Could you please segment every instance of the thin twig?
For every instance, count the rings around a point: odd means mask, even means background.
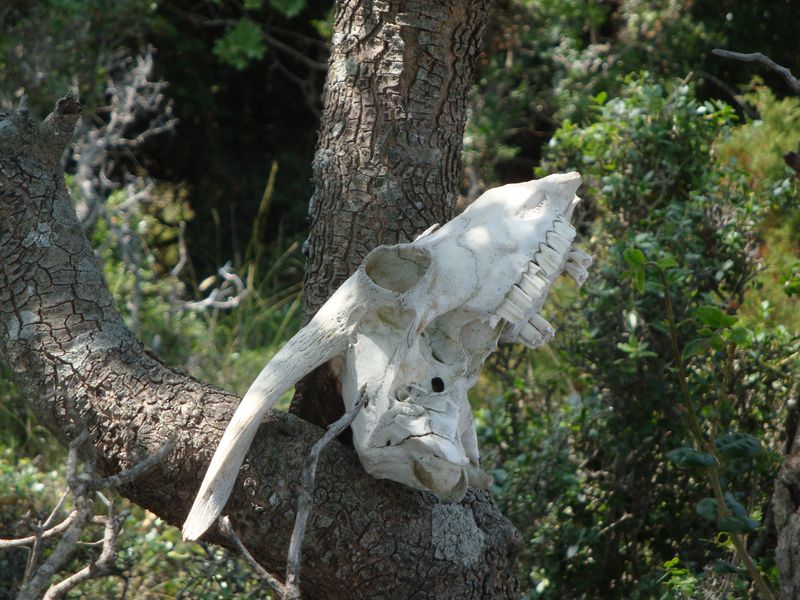
[[[174,447],[174,439],[169,439],[157,452],[149,456],[134,466],[109,477],[98,479],[94,479],[89,483],[89,487],[94,490],[110,488],[116,488],[120,486],[128,484],[149,470],[164,459]]]
[[[261,31],[266,42],[273,47],[281,50],[311,69],[321,72],[326,72],[328,68],[327,63],[319,62],[310,58],[301,52],[265,32]]]
[[[113,502],[96,490],[100,488],[112,488],[131,482],[164,458],[174,445],[174,441],[170,440],[157,452],[131,468],[106,478],[93,478],[95,459],[94,446],[88,445],[88,452],[84,453],[82,473],[78,473],[81,458],[79,452],[89,439],[89,433],[84,429],[69,445],[66,474],[70,489],[75,498],[75,507],[66,519],[57,525],[50,527],[63,506],[66,494],[59,501],[43,525],[34,527],[34,535],[16,540],[0,540],[0,548],[31,545],[31,551],[22,585],[16,600],[31,600],[41,598],[48,600],[57,600],[85,581],[107,574],[114,569],[118,552],[117,540],[128,512],[117,514]],[[102,549],[98,558],[79,571],[50,586],[50,581],[72,556],[84,531],[89,524],[102,524],[106,530],[101,541],[82,544],[89,546],[102,544]],[[56,546],[44,562],[40,564],[43,540],[59,535]],[[92,490],[108,510],[107,516],[94,516]]]
[[[240,305],[247,295],[247,288],[239,276],[233,270],[230,261],[229,261],[217,271],[223,281],[218,288],[214,288],[205,299],[198,301],[183,302],[183,307],[188,310],[199,311],[209,309],[220,310],[235,308]]]
[[[186,222],[182,219],[179,224],[178,233],[178,242],[179,260],[171,270],[170,275],[177,278],[181,273],[188,262],[188,251],[185,238],[186,226]]]
[[[740,53],[717,48],[712,51],[714,55],[744,62],[755,62],[760,63],[779,74],[786,82],[795,93],[800,94],[800,80],[793,76],[789,69],[776,63],[767,56],[759,52],[753,53]]]
[[[313,497],[316,469],[321,451],[350,425],[364,404],[366,397],[365,389],[363,387],[358,399],[351,408],[347,410],[341,418],[329,426],[325,434],[314,444],[307,458],[298,500],[297,514],[289,548],[285,581],[286,591],[283,600],[296,600],[301,597],[299,588],[301,564],[301,553],[304,535],[313,504]]]
[[[23,585],[18,594],[17,600],[34,600],[42,597],[42,592],[56,573],[66,562],[70,558],[91,515],[92,508],[91,501],[84,495],[76,500],[76,512],[75,517],[69,527],[59,540],[55,548],[44,563],[39,566],[29,581]]]
[[[114,567],[118,550],[117,543],[118,535],[121,529],[124,518],[116,516],[113,503],[109,503],[109,513],[106,519],[104,535],[102,542],[102,550],[97,560],[93,561],[82,569],[49,588],[43,597],[43,600],[57,600],[65,596],[68,592],[87,580],[102,576],[110,572]]]
[[[14,539],[0,539],[0,550],[4,550],[15,547],[22,546],[27,546],[35,543],[37,539],[44,540],[61,534],[66,531],[77,514],[73,511],[60,523],[44,531],[24,538]]]
[[[218,521],[220,530],[234,545],[241,556],[253,570],[259,579],[263,580],[269,587],[281,597],[283,597],[285,593],[284,585],[262,567],[249,552],[243,544],[233,528],[228,516],[221,516]]]

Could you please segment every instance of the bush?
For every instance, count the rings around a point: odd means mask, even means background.
[[[744,171],[717,156],[717,147],[737,130],[735,113],[724,103],[698,101],[691,86],[681,81],[658,84],[646,74],[624,77],[618,98],[594,97],[593,119],[581,125],[566,121],[552,139],[541,172],[579,170],[585,178],[583,228],[589,238],[597,267],[575,302],[555,297],[562,306],[551,318],[562,329],[549,351],[536,351],[530,358],[537,367],[521,372],[513,389],[480,413],[482,447],[489,452],[502,440],[500,451],[494,454],[501,504],[525,535],[524,572],[530,598],[596,597],[597,590],[608,590],[608,598],[679,598],[721,577],[729,579],[736,597],[747,597],[749,581],[738,569],[725,569],[730,556],[730,531],[747,525],[763,570],[774,577],[770,548],[769,499],[781,451],[780,438],[792,387],[792,366],[797,367],[798,336],[770,320],[768,306],[759,314],[743,313],[740,308],[753,293],[758,267],[759,228],[775,206],[770,195],[755,193]],[[723,456],[719,474],[741,521],[718,523],[703,499],[712,495],[701,464],[710,464],[694,450],[687,404],[682,395],[665,306],[665,290],[648,258],[663,267],[676,318],[677,346],[684,351],[688,391],[706,441],[746,440],[757,445],[751,454]]]

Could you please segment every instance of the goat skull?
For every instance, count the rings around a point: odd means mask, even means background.
[[[183,529],[186,539],[199,538],[223,509],[245,455],[266,411],[301,377],[328,360],[341,380],[344,403],[351,407],[363,392],[367,400],[352,425],[355,448],[366,471],[376,477],[391,479],[453,501],[461,500],[468,485],[486,488],[492,479],[480,469],[476,435],[467,395],[485,358],[496,348],[497,341],[520,341],[533,349],[550,339],[555,331],[539,314],[553,281],[564,271],[583,284],[592,258],[572,245],[576,233],[569,222],[576,203],[580,175],[571,173],[490,189],[447,225],[429,229],[413,242],[376,248],[300,332],[277,353],[249,389],[224,434]]]

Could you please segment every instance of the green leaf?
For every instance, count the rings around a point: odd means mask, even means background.
[[[697,308],[694,312],[694,317],[704,324],[716,329],[721,328],[726,328],[730,327],[738,321],[737,317],[725,313],[717,307],[708,305]]]
[[[637,290],[640,294],[643,294],[645,290],[645,274],[643,268],[639,268],[634,271],[634,285]]]
[[[751,345],[754,338],[752,331],[745,327],[741,326],[736,326],[731,328],[730,333],[730,337],[733,342],[740,346],[747,346]]]
[[[291,18],[298,15],[306,6],[306,0],[269,0],[270,6],[281,13],[288,18]]]
[[[749,517],[746,510],[742,504],[736,500],[732,494],[727,493],[724,495],[725,503],[733,515],[720,519],[718,524],[721,530],[736,533],[749,533],[759,528],[760,522]]]
[[[606,101],[608,97],[608,93],[605,91],[600,91],[597,95],[592,98],[592,99],[597,105],[602,106]]]
[[[699,356],[705,353],[709,347],[709,340],[706,338],[695,338],[686,343],[683,349],[682,358],[685,361],[695,356]]]
[[[720,519],[718,523],[719,528],[723,531],[734,533],[749,533],[758,529],[761,524],[757,521],[748,517],[731,516]]]
[[[790,297],[795,296],[800,296],[800,277],[795,277],[795,278],[788,280],[784,282],[784,291],[786,295]]]
[[[243,18],[235,25],[227,30],[223,36],[214,42],[213,53],[221,62],[229,64],[240,70],[245,68],[251,61],[261,59],[266,52],[261,29],[252,19]]]
[[[734,459],[743,458],[752,458],[758,455],[761,451],[761,444],[759,439],[749,434],[741,432],[737,432],[722,435],[715,440],[715,444],[720,454],[726,458]]]
[[[738,567],[732,563],[722,560],[718,560],[713,567],[714,572],[718,574],[727,574],[738,573],[740,572]]]
[[[670,255],[665,255],[657,260],[656,264],[660,269],[665,270],[679,266],[679,264],[675,258]]]
[[[664,453],[666,457],[677,466],[681,468],[696,467],[707,467],[712,465],[716,462],[712,454],[700,452],[690,447],[680,447]]]
[[[695,505],[695,510],[698,515],[710,521],[716,521],[718,512],[717,507],[717,501],[713,498],[704,498]]]
[[[647,261],[643,251],[633,247],[628,247],[623,253],[624,260],[634,269],[644,267]]]

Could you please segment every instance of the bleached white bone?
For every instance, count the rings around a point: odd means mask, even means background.
[[[230,494],[242,463],[265,414],[301,377],[343,351],[350,319],[357,319],[362,307],[351,300],[351,285],[346,282],[332,297],[328,305],[323,306],[313,320],[279,350],[251,385],[236,410],[217,448],[183,527],[183,535],[187,540],[198,539],[219,516]],[[331,306],[347,306],[353,309],[344,313],[338,309],[331,314]]]
[[[266,411],[298,379],[328,359],[342,383],[342,395],[349,408],[365,390],[367,400],[352,425],[354,446],[367,473],[431,492],[446,500],[459,501],[469,485],[487,488],[492,478],[481,470],[475,429],[467,397],[482,364],[499,339],[522,342],[535,348],[554,336],[554,329],[539,313],[554,280],[565,270],[581,284],[592,258],[571,246],[576,232],[568,222],[579,199],[574,195],[581,181],[576,172],[490,189],[456,218],[441,227],[434,226],[410,243],[376,248],[311,321],[268,364],[245,395],[214,456],[183,530],[186,539],[196,539],[210,526],[224,507],[248,448]]]

